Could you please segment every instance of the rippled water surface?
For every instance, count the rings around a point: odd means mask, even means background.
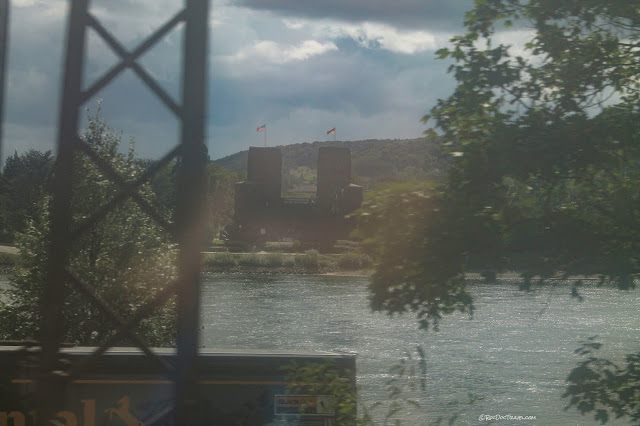
[[[456,423],[476,424],[480,414],[536,416],[535,424],[593,424],[592,419],[563,409],[567,401],[561,398],[567,374],[580,359],[571,352],[579,346],[579,341],[595,335],[605,344],[600,355],[619,360],[627,353],[638,350],[640,293],[588,286],[581,291],[585,299],[582,303],[570,297],[568,287],[547,287],[528,293],[518,290],[515,282],[503,281],[496,285],[472,284],[476,309],[473,319],[461,314],[445,317],[438,333],[419,331],[412,315],[391,318],[384,314],[370,312],[367,302],[367,278],[315,276],[232,276],[210,275],[205,278],[203,302],[204,344],[208,347],[345,351],[358,353],[358,381],[361,399],[365,406],[387,400],[384,383],[391,377],[387,370],[411,352],[413,361],[409,365],[418,365],[417,345],[424,348],[427,368],[426,389],[404,390],[403,394],[416,400],[421,406],[406,411],[406,417],[426,424],[440,417],[458,416]],[[387,410],[381,406],[376,412],[383,417]]]
[[[404,388],[403,395],[416,400],[421,406],[403,410],[404,424],[428,424],[440,417],[457,416],[455,424],[479,424],[480,414],[536,416],[535,422],[517,422],[503,421],[495,424],[541,424],[546,425],[595,424],[591,418],[563,409],[567,401],[561,398],[567,374],[581,358],[572,353],[581,340],[597,334],[604,345],[600,355],[622,362],[625,354],[639,350],[638,339],[640,328],[640,293],[585,286],[581,292],[585,299],[582,303],[570,297],[568,287],[547,287],[528,293],[519,291],[515,282],[503,281],[495,285],[475,284],[471,286],[476,308],[473,319],[461,314],[444,317],[438,333],[419,331],[412,315],[391,318],[384,314],[370,312],[367,302],[367,279],[354,277],[304,276],[206,275],[204,281],[203,308],[203,342],[207,347],[339,351],[357,353],[359,395],[364,406],[370,406],[377,401],[388,401],[384,383],[390,379],[389,369],[410,353],[413,359],[406,364],[418,366],[417,345],[424,349],[426,362],[425,390]],[[387,409],[384,405],[373,412],[382,420]],[[0,275],[0,287],[6,284],[7,275]]]

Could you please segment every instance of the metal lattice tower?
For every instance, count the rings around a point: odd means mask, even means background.
[[[3,150],[2,150],[4,114],[4,99],[5,75],[7,60],[8,33],[9,15],[9,0],[0,0],[0,172],[3,168]]]
[[[175,425],[195,424],[193,407],[197,399],[196,366],[199,338],[201,237],[203,228],[204,175],[207,155],[204,141],[207,67],[208,0],[186,0],[183,9],[130,52],[89,12],[89,0],[71,0],[65,52],[64,72],[51,215],[51,243],[48,262],[48,282],[44,293],[40,372],[36,387],[40,424],[50,424],[48,420],[60,406],[66,385],[83,374],[107,350],[124,337],[133,342],[150,357],[162,365],[175,381]],[[144,212],[159,223],[179,243],[178,280],[157,293],[151,302],[143,306],[129,319],[120,318],[111,307],[67,267],[71,245],[85,232],[102,220],[116,206],[128,199],[135,201]],[[131,69],[181,123],[180,143],[152,166],[139,178],[132,182],[121,176],[78,136],[79,116],[82,106],[126,69]],[[70,371],[60,373],[58,363],[61,344],[64,334],[61,321],[66,291],[81,292],[114,323],[117,333]],[[72,184],[74,156],[78,151],[89,157],[108,178],[119,187],[119,194],[81,223],[72,223],[71,216]],[[175,102],[136,61],[179,23],[184,23],[184,38],[182,64],[182,102]],[[134,332],[135,327],[173,296],[177,295],[178,322],[177,363],[175,368],[160,358]],[[150,179],[159,170],[179,156],[181,162],[178,175],[175,223],[169,222],[138,193],[138,188]],[[121,60],[86,89],[82,90],[87,29],[95,31]],[[0,5],[8,9],[8,0],[0,0]],[[6,34],[6,21],[0,32]],[[4,46],[4,35],[0,42]]]

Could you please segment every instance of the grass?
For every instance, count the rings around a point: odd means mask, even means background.
[[[226,252],[221,252],[219,253],[209,253],[205,255],[203,263],[206,268],[217,269],[226,269],[237,266],[236,255]]]
[[[348,252],[350,253],[345,253],[338,256],[337,261],[338,267],[342,270],[358,270],[370,268],[372,265],[372,260],[367,254]]]
[[[295,256],[288,256],[284,258],[283,263],[283,267],[291,269],[295,267]]]
[[[286,256],[281,253],[269,253],[264,256],[264,263],[266,266],[273,267],[280,267],[284,266],[285,257]]]
[[[3,266],[13,266],[16,264],[18,255],[13,253],[0,252],[0,265]]]
[[[252,253],[238,253],[221,252],[217,253],[208,253],[204,255],[204,265],[205,269],[214,270],[228,270],[236,267],[245,268],[258,268],[267,267],[271,268],[284,267],[293,267],[295,264],[292,255],[287,255],[280,253],[268,253],[264,254]]]
[[[337,254],[321,254],[317,249],[310,249],[303,253],[289,254],[278,252],[256,253],[236,253],[222,252],[205,254],[203,262],[206,270],[215,271],[243,270],[250,271],[254,269],[285,269],[284,273],[318,273],[361,270],[371,268],[372,264],[370,257],[364,254],[352,252]]]
[[[320,255],[318,251],[314,249],[308,250],[302,255],[297,255],[295,258],[295,265],[301,267],[306,271],[313,272],[318,271],[320,264]]]
[[[318,250],[312,249],[299,254],[287,254],[279,252],[257,253],[232,253],[228,252],[208,253],[204,255],[203,264],[205,270],[216,271],[226,271],[237,268],[283,268],[292,272],[316,273],[325,272],[350,271],[368,269],[372,267],[372,261],[368,255],[354,252],[336,254],[321,254]],[[19,255],[13,253],[0,252],[0,267],[6,268],[15,266]]]
[[[264,256],[256,253],[250,253],[246,254],[236,254],[239,267],[240,266],[255,267],[260,267],[265,265],[265,261]]]

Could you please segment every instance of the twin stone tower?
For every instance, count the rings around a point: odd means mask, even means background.
[[[314,198],[282,198],[282,153],[279,147],[250,147],[248,155],[247,180],[236,184],[235,189],[235,212],[233,224],[225,229],[230,242],[249,244],[263,243],[269,241],[296,240],[321,247],[330,245],[337,240],[347,238],[353,227],[353,221],[347,215],[360,207],[363,200],[363,187],[351,183],[351,153],[349,148],[339,147],[321,147],[318,152],[317,173],[317,191]]]

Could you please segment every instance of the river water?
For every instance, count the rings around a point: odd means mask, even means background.
[[[428,424],[442,416],[446,421],[456,415],[456,424],[478,424],[480,415],[536,416],[536,420],[514,423],[559,425],[568,424],[596,424],[591,418],[563,409],[567,401],[561,398],[567,374],[581,358],[573,353],[580,341],[596,334],[605,345],[599,354],[622,362],[624,354],[638,350],[640,293],[585,286],[581,292],[584,302],[571,298],[568,286],[548,287],[527,293],[519,290],[516,282],[503,281],[495,285],[475,284],[471,286],[476,308],[473,318],[463,314],[444,317],[439,332],[420,332],[412,315],[391,318],[383,313],[372,313],[367,305],[367,278],[320,276],[247,276],[207,275],[205,281],[203,304],[204,345],[212,347],[346,351],[357,352],[359,396],[364,407],[379,401],[384,403],[374,411],[380,423],[389,409],[385,384],[391,377],[388,370],[404,358],[406,364],[419,367],[418,345],[424,350],[426,365],[426,388],[411,389],[407,380],[403,395],[416,400],[420,407],[406,405],[401,416],[410,424]],[[496,423],[515,424],[508,420]]]
[[[390,317],[384,314],[370,312],[367,300],[367,279],[358,277],[225,275],[205,274],[202,307],[203,342],[206,347],[252,349],[323,350],[357,353],[357,374],[361,407],[370,407],[378,401],[383,403],[372,411],[380,425],[388,411],[389,401],[385,383],[394,377],[388,370],[404,361],[404,365],[416,367],[415,375],[398,380],[403,398],[415,400],[418,406],[406,403],[399,416],[407,425],[428,424],[441,417],[448,420],[455,416],[455,424],[480,424],[479,415],[537,416],[534,421],[499,421],[495,424],[541,424],[545,425],[596,424],[591,417],[582,416],[574,410],[563,411],[567,401],[561,398],[567,374],[581,359],[573,353],[581,341],[597,334],[604,346],[599,355],[622,363],[625,354],[638,351],[640,293],[586,285],[581,291],[583,302],[570,298],[568,286],[545,287],[529,293],[518,290],[517,282],[505,280],[493,285],[478,283],[470,285],[476,308],[474,316],[456,314],[443,318],[439,332],[419,331],[412,315]],[[420,367],[418,345],[424,351],[425,375]],[[0,284],[7,278],[0,275]]]

